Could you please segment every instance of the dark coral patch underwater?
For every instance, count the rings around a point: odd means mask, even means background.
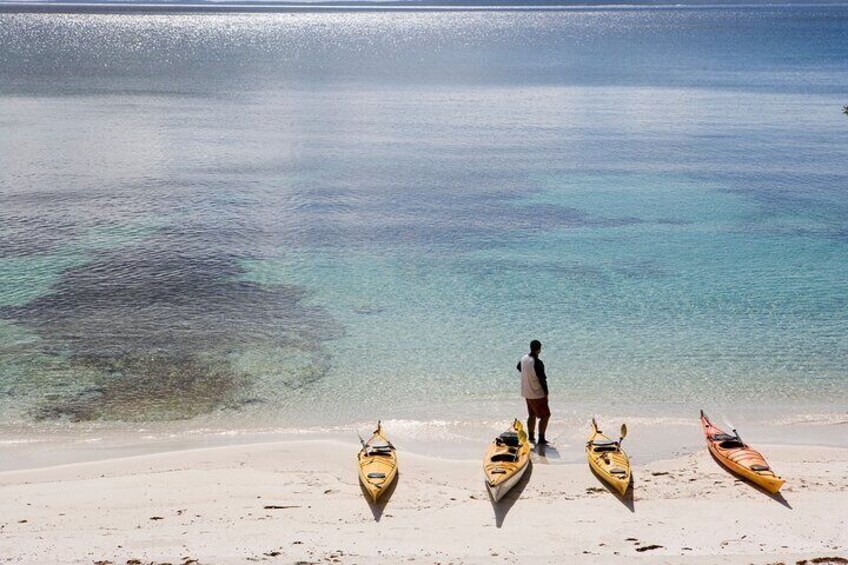
[[[323,342],[340,336],[343,330],[331,321],[323,309],[307,304],[307,291],[295,285],[267,287],[239,279],[243,273],[235,256],[208,254],[191,245],[177,249],[175,242],[146,242],[144,246],[136,245],[98,252],[90,263],[66,271],[51,291],[24,305],[0,308],[0,317],[34,331],[41,339],[30,345],[43,354],[64,359],[83,382],[57,384],[56,393],[45,396],[32,411],[34,419],[107,420],[185,419],[220,408],[238,406],[242,394],[251,387],[253,375],[232,368],[230,354],[253,347],[268,347],[298,352],[317,360],[302,375],[310,383],[327,371],[318,357]],[[286,381],[282,386],[292,388],[297,385]]]

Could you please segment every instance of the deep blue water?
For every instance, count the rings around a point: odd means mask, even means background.
[[[577,415],[612,403],[647,412],[720,405],[773,406],[796,413],[845,409],[848,392],[848,154],[848,6],[460,12],[370,11],[191,14],[0,13],[0,421],[7,426],[181,419],[233,427],[342,425],[378,417],[415,421],[497,420],[518,405],[515,363],[531,338],[541,338],[556,400]]]

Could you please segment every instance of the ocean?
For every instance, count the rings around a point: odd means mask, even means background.
[[[8,446],[60,437],[92,441],[114,432],[155,441],[290,434],[352,434],[381,420],[402,439],[436,453],[481,441],[524,413],[515,364],[533,338],[541,340],[552,393],[552,436],[575,451],[592,415],[617,426],[622,419],[655,432],[677,425],[698,446],[697,411],[702,408],[777,442],[813,432],[819,442],[845,445],[848,398],[848,115],[848,5],[529,9],[269,9],[257,11],[75,10],[0,9],[0,440]]]

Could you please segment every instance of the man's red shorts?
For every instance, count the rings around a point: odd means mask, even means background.
[[[535,417],[540,418],[550,417],[551,413],[548,403],[548,397],[537,399],[525,399],[527,404],[528,414]]]

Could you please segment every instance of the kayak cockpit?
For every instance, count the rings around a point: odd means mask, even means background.
[[[617,441],[606,439],[597,439],[591,441],[590,444],[593,452],[597,453],[614,452],[619,451],[619,445]]]
[[[736,439],[731,439],[733,440],[722,441],[719,445],[720,448],[725,449],[740,449],[746,447],[744,443]]]
[[[495,443],[500,446],[507,446],[512,448],[516,448],[521,445],[521,441],[518,432],[508,431],[501,434],[496,438]]]
[[[517,462],[519,457],[517,449],[511,448],[506,451],[501,451],[494,454],[490,458],[491,462]]]
[[[710,436],[711,440],[715,442],[720,442],[719,445],[722,449],[737,449],[746,447],[739,437],[737,436],[721,432]]]
[[[366,451],[365,456],[391,456],[394,449],[393,446],[386,444],[379,444],[377,445],[369,445]]]

